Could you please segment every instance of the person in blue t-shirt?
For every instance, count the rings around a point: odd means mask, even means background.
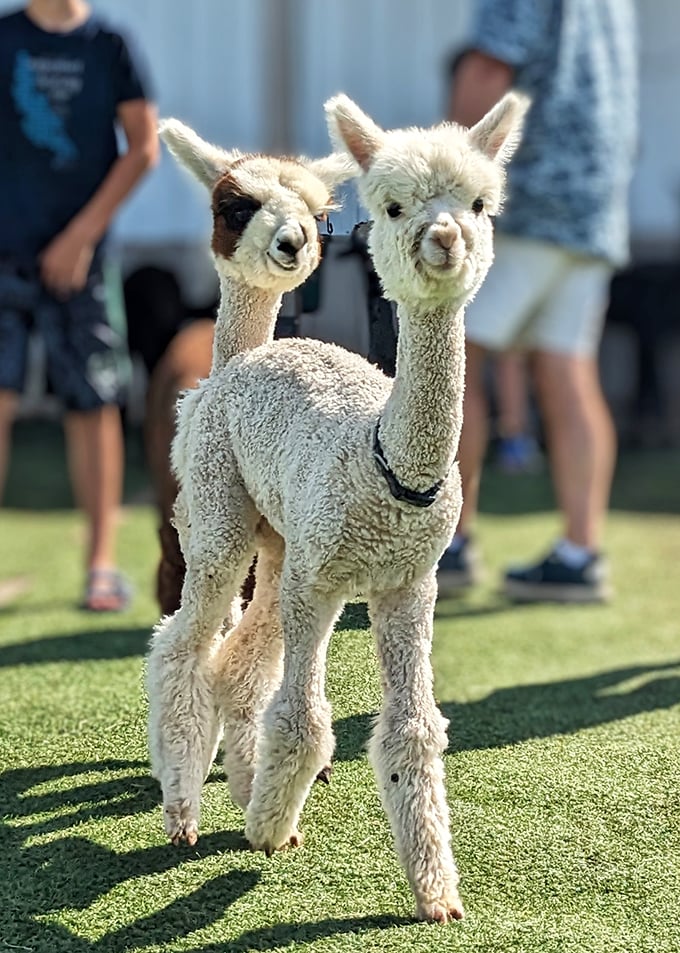
[[[122,385],[120,355],[124,341],[107,314],[103,245],[107,229],[120,204],[158,158],[156,115],[144,70],[126,38],[93,13],[83,0],[32,0],[23,9],[0,18],[0,348],[0,493],[7,470],[12,424],[26,373],[28,335],[35,327],[45,341],[50,385],[66,406],[65,427],[73,492],[89,523],[84,606],[93,611],[118,611],[126,606],[130,591],[114,564],[115,528],[122,484],[123,450],[119,405]],[[126,140],[126,150],[119,154],[117,132]]]
[[[469,48],[456,73],[449,118],[470,127],[512,86],[528,94],[532,101],[521,142],[508,170],[508,197],[496,229],[495,262],[465,317],[467,346],[466,389],[460,459],[464,503],[456,535],[440,561],[438,575],[441,595],[475,582],[477,558],[470,532],[476,512],[480,474],[487,441],[487,412],[483,375],[486,356],[514,348],[529,353],[539,407],[546,434],[553,481],[564,524],[562,537],[543,560],[505,572],[504,587],[507,595],[518,600],[599,601],[608,596],[607,567],[600,546],[615,460],[615,434],[599,381],[597,353],[613,270],[625,262],[628,252],[628,194],[637,146],[637,91],[636,26],[631,0],[477,0]]]

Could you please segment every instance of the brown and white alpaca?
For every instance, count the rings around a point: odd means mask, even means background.
[[[369,745],[369,755],[420,918],[444,922],[464,916],[451,846],[441,755],[447,744],[446,723],[434,701],[430,660],[437,562],[456,525],[461,503],[460,480],[455,459],[461,426],[464,373],[463,307],[480,285],[492,260],[491,218],[500,207],[504,164],[517,141],[526,103],[510,93],[471,131],[448,123],[429,129],[383,131],[345,96],[334,97],[325,108],[333,137],[361,167],[360,192],[373,220],[370,247],[387,296],[398,302],[400,329],[396,378],[391,382],[357,355],[318,341],[284,340],[233,355],[182,407],[174,458],[181,485],[179,512],[187,569],[182,608],[158,628],[149,660],[152,746],[163,786],[166,829],[173,840],[195,841],[201,783],[214,745],[212,710],[216,700],[225,722],[226,767],[232,794],[246,808],[246,835],[253,847],[268,851],[299,842],[299,815],[317,772],[331,759],[334,741],[324,686],[326,648],[343,603],[360,592],[367,597],[382,673],[384,704]],[[254,546],[261,548],[253,603],[234,629],[228,613]],[[223,329],[225,357],[248,345],[238,322],[232,337]],[[214,640],[226,615],[223,640]]]
[[[333,188],[359,171],[345,152],[315,160],[246,155],[211,145],[177,119],[162,120],[158,131],[172,153],[211,193],[213,219],[212,252],[220,281],[221,299],[214,332],[212,365],[209,377],[180,399],[180,418],[172,452],[173,468],[181,486],[174,515],[184,555],[197,549],[201,533],[211,534],[211,521],[220,518],[207,501],[206,520],[191,500],[191,487],[208,484],[213,466],[219,472],[225,421],[213,420],[202,437],[196,437],[193,421],[210,403],[215,378],[234,355],[271,341],[283,294],[299,286],[319,265],[321,248],[316,224],[333,208]],[[230,694],[220,718],[217,714],[211,657],[222,630],[228,631],[241,617],[240,597],[228,598],[215,614],[200,620],[198,632],[187,630],[187,645],[166,635],[150,654],[148,672],[150,703],[150,742],[152,770],[163,786],[167,829],[171,837],[195,841],[200,788],[214,757],[219,737],[226,726],[225,763],[234,796],[245,808],[253,770],[242,784],[239,780],[241,760],[254,761],[255,732],[238,732],[242,720],[250,727],[250,711],[245,714]],[[270,577],[269,547],[278,555],[279,541],[255,512],[251,501],[245,501],[236,521],[239,533],[242,520],[252,534],[247,549],[253,554],[257,529],[261,580]],[[246,635],[252,626],[265,625],[279,647],[278,586],[270,586],[271,604],[262,598],[266,588],[263,583],[257,612],[251,612],[238,631]],[[176,785],[184,792],[186,771],[194,778],[195,802],[180,812],[194,817],[194,828],[168,808]],[[280,650],[269,675],[264,665],[259,672],[257,689],[265,700],[280,681]],[[227,711],[234,709],[236,722],[232,745]],[[240,581],[245,578],[250,556],[244,558]],[[181,717],[181,727],[175,738],[171,725]],[[202,449],[197,453],[192,443],[197,438]],[[228,526],[221,524],[218,532],[228,534]],[[161,631],[171,621],[161,621]],[[185,602],[191,602],[191,588]]]

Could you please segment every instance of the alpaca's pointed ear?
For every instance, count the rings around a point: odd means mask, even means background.
[[[241,154],[236,150],[226,151],[203,140],[190,128],[177,119],[170,118],[159,121],[159,134],[177,161],[186,168],[203,184],[210,190],[218,180]]]
[[[322,181],[331,192],[338,185],[359,175],[360,171],[359,167],[346,152],[335,152],[326,157],[312,160],[308,159],[303,160],[304,165],[308,169]]]
[[[510,91],[476,124],[470,128],[468,135],[471,145],[492,159],[502,164],[508,161],[519,144],[525,115],[530,105],[530,101],[526,96]]]
[[[352,101],[342,93],[328,100],[324,106],[330,138],[334,146],[344,149],[350,153],[363,171],[368,171],[378,150],[382,147],[385,139],[385,132]]]

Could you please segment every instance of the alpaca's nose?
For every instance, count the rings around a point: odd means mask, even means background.
[[[461,235],[460,227],[452,216],[448,214],[440,214],[431,227],[431,236],[434,241],[441,246],[444,250],[449,251]]]
[[[278,251],[292,260],[295,259],[298,252],[307,243],[307,238],[301,226],[297,223],[288,223],[278,231],[276,238]]]

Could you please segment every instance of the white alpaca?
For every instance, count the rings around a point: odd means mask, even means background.
[[[178,516],[188,568],[181,609],[159,627],[150,656],[151,747],[163,788],[167,830],[172,839],[195,840],[201,782],[211,760],[215,737],[213,711],[216,703],[224,720],[226,767],[232,794],[246,809],[246,836],[255,848],[270,851],[299,841],[297,822],[316,773],[331,759],[334,741],[324,688],[325,654],[332,627],[345,602],[359,592],[367,596],[381,666],[385,700],[368,749],[382,798],[421,918],[444,922],[463,915],[450,839],[441,755],[447,743],[446,724],[434,701],[430,660],[437,562],[455,527],[461,504],[460,481],[455,459],[461,426],[464,367],[463,307],[479,287],[492,260],[492,216],[500,206],[504,163],[514,149],[526,103],[510,93],[471,131],[447,123],[430,129],[383,131],[343,95],[326,105],[332,136],[359,163],[361,196],[374,221],[369,244],[387,296],[398,302],[400,329],[396,378],[393,383],[356,355],[318,341],[280,341],[235,355],[183,402],[174,459],[181,486]],[[220,641],[215,639],[255,546],[260,558],[254,601],[234,629],[229,615]],[[226,355],[246,347],[238,320],[221,331]]]

